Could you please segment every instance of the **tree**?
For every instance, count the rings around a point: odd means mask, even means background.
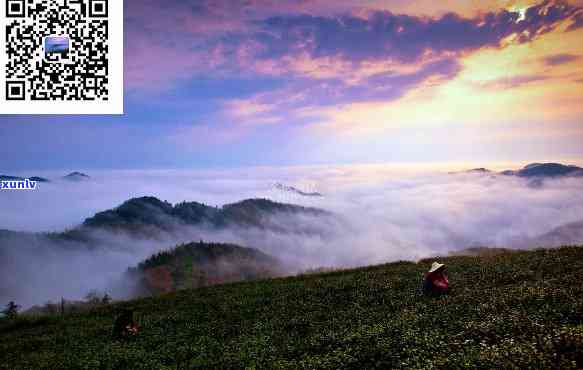
[[[99,297],[99,293],[95,290],[90,290],[85,297],[86,301],[91,304],[98,304],[101,302],[101,298]]]
[[[106,304],[106,305],[110,303],[111,301],[111,297],[106,293],[105,293],[101,301],[102,304]]]
[[[14,318],[18,315],[18,311],[20,308],[21,307],[14,302],[15,301],[10,301],[6,306],[6,308],[1,312],[5,315],[10,319]]]

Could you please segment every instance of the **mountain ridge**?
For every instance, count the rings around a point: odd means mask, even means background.
[[[547,162],[549,163],[540,163],[536,162],[528,164],[517,170],[504,170],[499,172],[495,172],[485,168],[476,168],[468,170],[456,172],[449,172],[449,174],[461,174],[465,173],[470,174],[488,174],[508,176],[512,176],[535,179],[569,177],[583,177],[583,168],[575,165],[567,165],[559,163]]]
[[[276,202],[266,199],[254,198],[224,205],[220,207],[214,207],[198,202],[181,202],[174,205],[151,196],[128,199],[118,207],[97,213],[93,216],[84,220],[82,227],[116,227],[121,225],[134,226],[155,226],[163,228],[169,228],[182,225],[198,225],[205,224],[216,227],[224,227],[230,225],[263,226],[266,216],[278,214],[307,214],[316,216],[329,215],[329,212],[316,208]]]
[[[27,179],[30,181],[43,182],[50,182],[50,180],[42,177],[37,176],[29,177],[30,178],[16,176],[6,175],[0,175],[0,181],[23,181]]]
[[[297,233],[313,234],[321,232],[308,222],[300,224],[290,217],[296,216],[315,217],[333,217],[332,213],[321,209],[271,201],[267,199],[248,199],[218,207],[209,206],[203,203],[182,201],[174,205],[152,196],[145,196],[130,199],[111,209],[99,212],[87,218],[80,224],[68,230],[53,232],[23,232],[7,230],[0,231],[0,247],[3,241],[16,241],[20,239],[24,242],[33,242],[47,239],[60,245],[74,248],[78,243],[90,247],[105,241],[102,231],[117,234],[122,234],[140,239],[157,239],[165,233],[179,232],[183,227],[198,227],[219,230],[230,227],[255,228],[281,233]]]

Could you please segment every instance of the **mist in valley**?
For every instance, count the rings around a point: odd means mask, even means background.
[[[258,249],[283,261],[282,274],[292,274],[316,267],[351,267],[401,260],[416,260],[474,246],[528,248],[537,246],[537,238],[559,227],[583,220],[583,178],[548,179],[534,187],[527,179],[488,173],[449,173],[443,170],[397,168],[380,166],[306,167],[192,171],[104,171],[91,173],[88,181],[70,182],[59,180],[40,184],[35,192],[0,192],[0,229],[29,232],[56,232],[75,227],[97,212],[116,207],[128,199],[147,195],[171,202],[194,201],[217,207],[249,198],[265,198],[280,202],[319,208],[331,212],[331,217],[302,214],[279,214],[268,220],[278,228],[261,228],[236,226],[220,229],[204,226],[185,226],[148,238],[103,231],[94,231],[98,244],[90,248],[78,242],[61,243],[32,233],[24,238],[0,237],[0,303],[13,300],[25,307],[61,299],[81,299],[91,290],[107,292],[117,299],[128,298],[132,283],[124,280],[124,272],[158,251],[168,249],[179,243],[202,240],[216,242],[227,242]],[[277,188],[276,183],[292,186],[305,192],[319,192],[323,197],[309,197]],[[576,242],[571,234],[555,244]],[[35,174],[51,178],[57,176],[51,173]]]

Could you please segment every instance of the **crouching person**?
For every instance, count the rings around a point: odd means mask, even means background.
[[[126,310],[122,310],[122,311],[116,319],[114,324],[113,335],[114,339],[125,339],[133,337],[137,335],[139,330],[138,324],[134,321],[133,314],[134,314],[133,310]]]
[[[424,275],[423,288],[423,293],[427,295],[440,295],[449,293],[449,281],[447,271],[445,265],[434,261],[429,271]]]

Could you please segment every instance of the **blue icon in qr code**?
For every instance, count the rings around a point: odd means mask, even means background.
[[[45,51],[45,55],[56,53],[63,54],[69,52],[69,44],[70,42],[68,36],[50,36],[45,38],[44,47]]]
[[[70,47],[71,43],[69,37],[61,35],[56,36],[48,36],[44,38],[44,58],[46,62],[53,63],[57,63],[61,62],[68,63]]]

